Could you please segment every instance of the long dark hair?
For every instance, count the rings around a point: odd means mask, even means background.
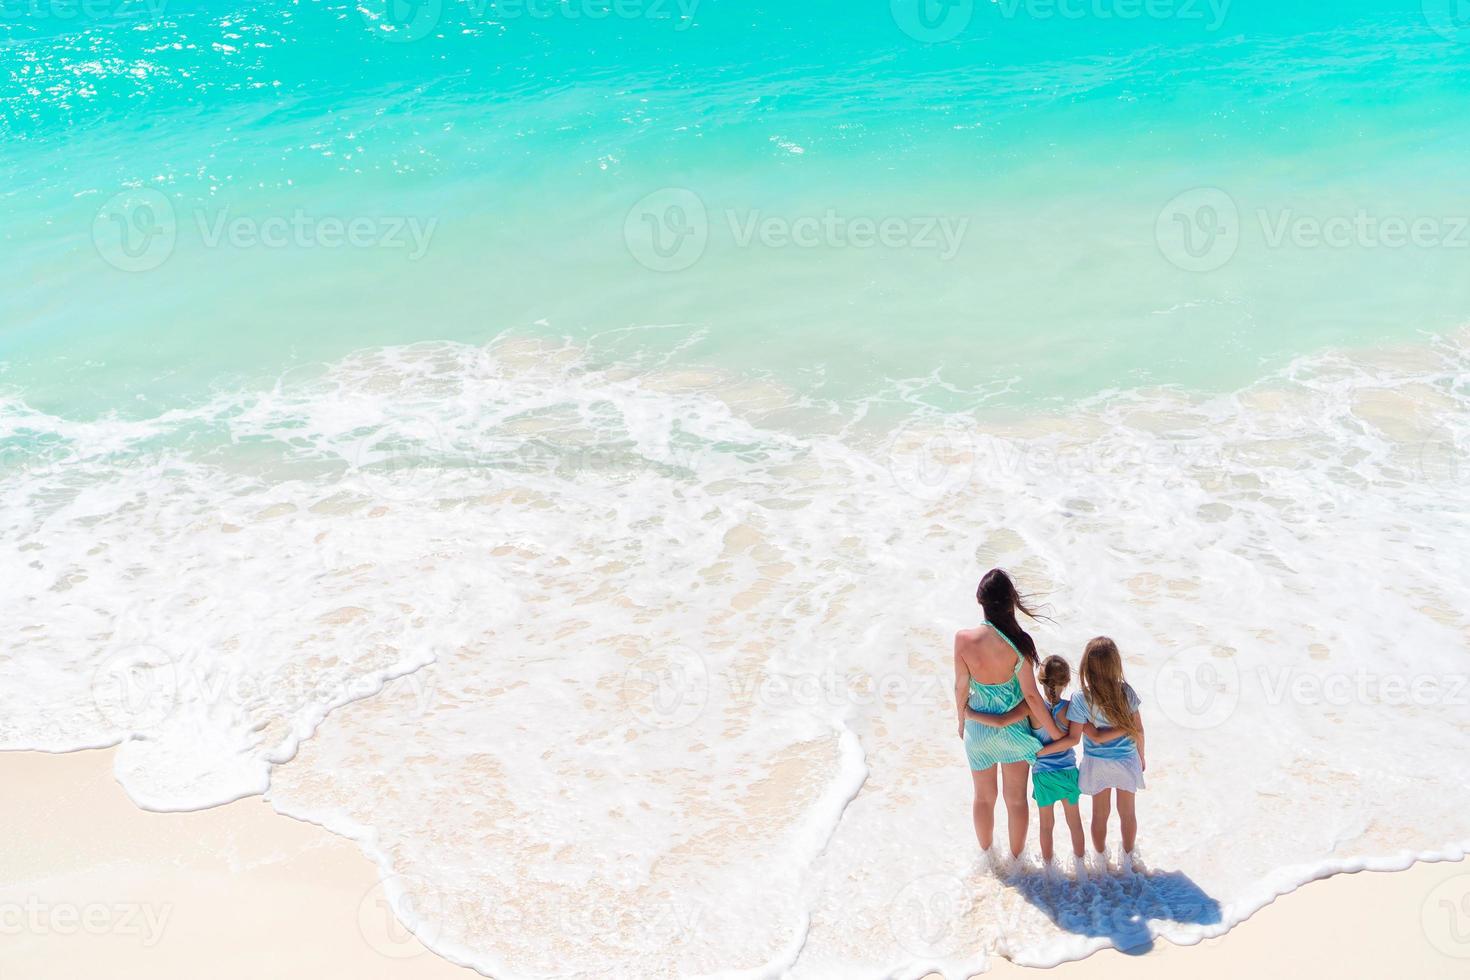
[[[1022,629],[1016,619],[1016,609],[1033,619],[1037,619],[1036,614],[1029,608],[1007,573],[999,568],[993,568],[982,577],[977,590],[976,597],[984,612],[987,621],[1006,636],[1019,650],[1025,659],[1035,666],[1038,660],[1037,648],[1031,636]]]

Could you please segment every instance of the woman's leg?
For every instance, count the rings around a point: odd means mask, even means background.
[[[977,839],[982,850],[989,851],[993,840],[994,810],[997,797],[996,766],[986,769],[972,772],[975,793],[972,814]]]
[[[1070,832],[1073,854],[1079,858],[1083,857],[1085,852],[1085,841],[1080,809],[1077,803],[1064,801],[1062,805],[1065,819]]]
[[[1049,863],[1053,860],[1054,805],[1039,807],[1039,841],[1043,862]]]
[[[1024,761],[1012,763],[1001,764],[1003,790],[1008,814],[1008,828],[1012,856],[1018,856],[1024,851],[1029,815],[1029,806],[1027,796],[1027,789],[1030,764]]]
[[[1105,849],[1107,824],[1110,813],[1110,800],[1111,788],[1092,795],[1091,834],[1094,848],[1097,853],[1103,853]]]
[[[1117,794],[1117,803],[1119,815],[1123,849],[1125,853],[1131,853],[1135,847],[1137,833],[1136,802],[1136,793],[1118,789]]]

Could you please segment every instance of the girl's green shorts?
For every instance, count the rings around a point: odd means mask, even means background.
[[[1078,782],[1079,772],[1077,768],[1073,767],[1059,770],[1032,772],[1032,782],[1033,798],[1039,807],[1046,808],[1059,801],[1077,804],[1080,795]]]

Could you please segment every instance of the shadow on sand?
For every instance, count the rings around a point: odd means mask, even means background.
[[[1047,915],[1060,929],[1079,935],[1107,938],[1116,949],[1134,956],[1147,952],[1155,945],[1149,926],[1150,920],[1205,925],[1221,922],[1221,906],[1181,871],[1140,870],[1120,873],[1093,871],[1080,880],[1056,873],[1027,872],[1013,877],[1006,883],[1032,905]]]

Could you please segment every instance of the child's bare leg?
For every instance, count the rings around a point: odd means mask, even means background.
[[[1118,789],[1117,794],[1117,803],[1120,822],[1123,849],[1125,853],[1131,853],[1135,847],[1137,833],[1136,802],[1136,793]]]
[[[1051,863],[1053,856],[1054,805],[1039,807],[1039,841],[1042,858],[1044,863]]]
[[[972,772],[975,793],[972,814],[974,826],[980,848],[985,851],[990,850],[993,840],[994,810],[997,798],[997,768],[993,766],[985,770]]]
[[[1110,814],[1110,796],[1111,790],[1105,790],[1092,796],[1091,835],[1095,851],[1102,854],[1105,850],[1107,822]]]
[[[1085,840],[1079,804],[1064,801],[1062,804],[1064,812],[1064,816],[1070,832],[1073,854],[1079,858],[1084,857],[1085,847]]]
[[[1002,776],[1002,789],[1008,813],[1008,829],[1012,856],[1018,856],[1024,851],[1029,815],[1029,806],[1026,793],[1030,766],[1027,762],[1001,764]]]

